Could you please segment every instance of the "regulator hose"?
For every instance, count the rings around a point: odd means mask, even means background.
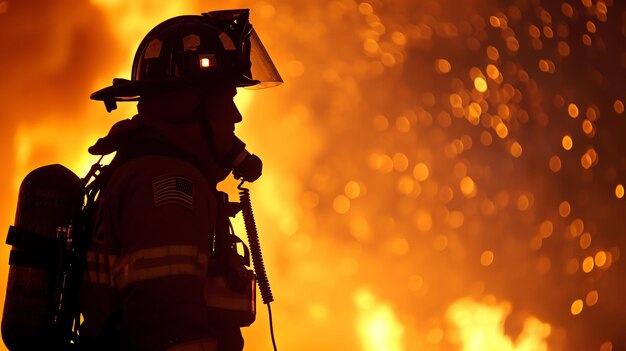
[[[257,230],[253,212],[252,209],[249,189],[243,187],[244,181],[242,180],[238,187],[241,207],[245,227],[249,242],[251,255],[255,271],[257,276],[257,280],[263,303],[269,306],[270,302],[274,301],[264,264]]]

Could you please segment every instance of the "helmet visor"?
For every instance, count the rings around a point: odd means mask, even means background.
[[[251,89],[259,89],[273,87],[282,84],[283,81],[278,71],[265,48],[262,42],[254,29],[252,29],[250,36],[250,60],[251,66],[250,70],[251,76],[246,78],[254,81],[258,81],[260,83],[253,85],[245,87]]]

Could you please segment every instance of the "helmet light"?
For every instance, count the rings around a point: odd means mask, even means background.
[[[199,56],[199,65],[201,69],[206,69],[213,68],[217,66],[215,55],[209,54],[202,54],[200,55]]]

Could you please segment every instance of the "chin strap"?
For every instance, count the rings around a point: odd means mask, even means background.
[[[103,100],[104,104],[106,109],[109,113],[116,109],[117,109],[117,104],[115,99],[111,98],[109,99],[107,99]]]

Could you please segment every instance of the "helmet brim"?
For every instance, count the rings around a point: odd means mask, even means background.
[[[110,100],[119,101],[137,101],[148,86],[144,82],[127,80],[119,78],[115,78],[113,81],[113,85],[99,90],[90,95],[90,99],[100,101]]]
[[[145,97],[150,96],[158,95],[165,92],[173,90],[180,89],[196,85],[205,89],[209,87],[202,81],[190,81],[178,79],[169,81],[135,81],[119,78],[115,78],[111,86],[98,90],[90,95],[90,100],[103,101],[138,101]],[[238,82],[234,82],[231,86],[240,87],[247,87],[259,85],[261,82],[243,77]]]

